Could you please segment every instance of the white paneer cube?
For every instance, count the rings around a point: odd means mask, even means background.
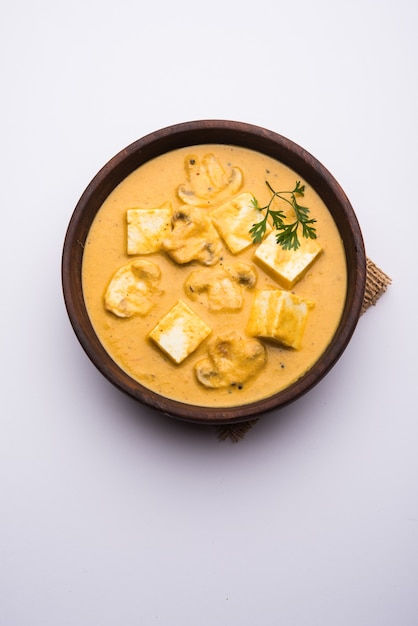
[[[149,334],[149,336],[158,346],[167,355],[178,365],[199,347],[201,342],[212,333],[212,329],[184,302],[180,300],[173,307],[159,322]]]
[[[250,193],[244,192],[213,210],[210,214],[212,220],[220,235],[225,242],[232,254],[237,254],[252,245],[253,241],[252,237],[249,231],[253,225],[263,219],[263,215],[253,204],[254,196]],[[269,225],[266,232],[270,232],[271,229]]]
[[[309,311],[315,304],[311,301],[303,299],[294,294],[278,289],[259,291],[253,302],[247,327],[247,332],[250,336],[270,339],[290,348],[300,349]]]
[[[281,285],[287,289],[291,289],[303,276],[307,270],[314,262],[322,251],[321,246],[314,240],[302,237],[300,240],[300,247],[296,250],[285,250],[277,243],[275,231],[273,232],[258,246],[253,259],[257,262],[275,278]]]
[[[127,255],[151,254],[160,250],[163,239],[168,235],[171,230],[171,225],[172,209],[171,204],[168,202],[159,207],[153,208],[133,208],[127,210]]]

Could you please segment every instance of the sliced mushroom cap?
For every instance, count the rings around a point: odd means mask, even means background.
[[[233,280],[223,268],[216,267],[214,268],[203,268],[195,270],[191,273],[185,282],[184,286],[186,293],[190,299],[196,300],[199,295],[207,293],[207,306],[210,311],[228,311],[238,310],[242,307],[243,299],[240,286]]]
[[[255,267],[249,264],[241,262],[236,262],[231,266],[226,268],[232,278],[240,285],[247,288],[252,288],[256,285],[257,279],[257,273]]]
[[[242,186],[243,182],[243,175],[241,169],[237,167],[231,167],[227,173],[218,159],[212,154],[207,154],[201,160],[195,155],[188,155],[185,160],[185,169],[188,181],[178,187],[178,196],[185,203],[200,207],[208,207],[223,202],[238,192]]]
[[[218,337],[208,345],[207,357],[199,361],[195,367],[196,377],[201,384],[209,388],[222,388],[230,386],[242,386],[251,378],[257,375],[267,363],[267,353],[263,344],[259,341],[252,338],[243,337],[234,331]]]
[[[109,284],[104,297],[105,308],[114,314],[119,317],[126,318],[135,315],[139,315],[144,316],[148,314],[154,304],[153,299],[156,293],[161,293],[158,288],[161,275],[160,269],[158,265],[152,262],[144,260],[136,260],[118,269],[113,276]]]
[[[169,235],[162,241],[162,247],[177,263],[182,264],[195,260],[205,265],[213,265],[218,262],[224,249],[220,237],[211,220],[203,209],[190,206],[185,206],[176,211],[173,215],[172,223],[173,229]]]

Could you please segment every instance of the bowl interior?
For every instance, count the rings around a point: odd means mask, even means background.
[[[81,197],[73,213],[65,238],[62,261],[62,280],[64,297],[71,324],[83,348],[93,363],[109,381],[121,390],[143,403],[176,418],[195,422],[216,424],[240,422],[284,406],[300,397],[320,381],[342,355],[353,333],[359,318],[364,295],[366,275],[366,260],[363,239],[357,219],[348,198],[328,170],[303,148],[277,133],[245,123],[215,120],[206,120],[179,124],[154,132],[128,146],[109,161],[92,180]],[[81,278],[84,247],[92,221],[106,198],[121,181],[138,167],[153,158],[172,150],[199,144],[224,144],[244,147],[266,154],[295,170],[320,196],[333,216],[344,244],[348,270],[346,300],[339,326],[329,346],[312,368],[296,382],[279,393],[251,404],[226,408],[196,407],[163,397],[147,389],[127,375],[112,359],[102,346],[91,324],[84,301]]]

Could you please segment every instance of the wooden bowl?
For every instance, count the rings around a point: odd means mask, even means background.
[[[356,327],[360,314],[364,295],[366,274],[366,260],[362,234],[351,204],[342,189],[327,169],[305,150],[288,139],[274,132],[252,125],[230,121],[206,120],[183,123],[158,130],[133,143],[114,156],[97,174],[83,193],[73,213],[65,238],[62,261],[62,280],[64,297],[69,317],[75,333],[88,356],[101,373],[119,389],[142,403],[175,418],[199,423],[222,424],[246,421],[293,402],[314,387],[333,367],[344,351]],[[94,331],[87,312],[83,296],[81,272],[84,246],[92,221],[106,198],[121,181],[134,170],[149,160],[171,150],[193,145],[213,143],[235,145],[261,152],[283,163],[293,169],[319,194],[333,216],[344,244],[348,271],[347,297],[339,326],[329,346],[312,368],[292,385],[270,397],[246,405],[224,408],[197,407],[160,396],[135,381],[116,364],[102,346]]]

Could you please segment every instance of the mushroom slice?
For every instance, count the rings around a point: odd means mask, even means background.
[[[247,337],[243,337],[232,331],[215,339],[209,344],[207,357],[197,362],[195,366],[195,372],[198,381],[207,388],[224,388],[230,386],[242,386],[251,378],[257,375],[267,363],[267,355],[265,347],[260,341]]]
[[[250,265],[241,262],[237,262],[230,266],[197,269],[191,272],[184,284],[185,291],[190,299],[195,300],[202,294],[207,294],[207,306],[210,311],[232,311],[241,309],[243,304],[243,288],[251,288],[255,286],[257,279],[257,275],[254,268]]]
[[[243,299],[240,287],[234,279],[233,280],[223,268],[203,268],[195,270],[191,273],[185,282],[184,286],[186,293],[192,300],[196,300],[203,293],[207,293],[207,306],[210,311],[218,311],[227,310],[231,311],[240,309],[243,303]]]
[[[226,268],[230,275],[233,280],[237,282],[240,286],[245,287],[251,289],[256,285],[257,279],[257,273],[254,267],[246,263],[240,262],[236,262],[231,266]]]
[[[223,251],[223,245],[218,233],[205,211],[199,208],[190,206],[186,206],[174,212],[172,220],[172,232],[162,241],[162,247],[177,263],[182,264],[195,260],[205,265],[213,265],[218,262]]]
[[[225,201],[238,192],[243,183],[243,175],[241,169],[237,167],[232,167],[226,172],[218,159],[212,154],[204,155],[201,161],[196,155],[190,154],[185,158],[185,169],[188,181],[178,187],[178,194],[180,198],[185,204],[189,204],[200,207],[206,207],[215,205]]]
[[[152,262],[144,260],[135,260],[116,271],[111,280],[105,294],[104,300],[106,309],[121,318],[127,318],[136,315],[144,316],[148,314],[154,303],[154,296],[162,292],[157,288],[162,274],[158,265]]]

